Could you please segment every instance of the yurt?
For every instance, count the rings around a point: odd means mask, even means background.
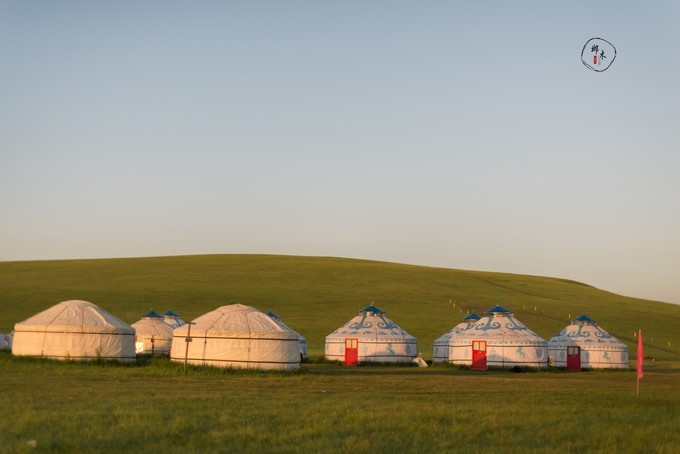
[[[181,315],[169,310],[162,314],[162,318],[164,322],[173,328],[179,327],[187,323],[182,319],[181,320]]]
[[[164,322],[163,317],[154,311],[150,311],[139,320],[131,326],[136,329],[135,342],[135,349],[137,354],[150,354],[155,355],[168,354],[172,342],[173,332],[173,328]]]
[[[285,328],[295,332],[299,335],[299,349],[302,360],[307,358],[307,341],[305,337],[291,328],[286,324],[282,320],[280,316],[271,311],[266,314],[270,317]]]
[[[377,362],[411,362],[416,357],[418,352],[416,338],[409,334],[388,318],[385,312],[372,304],[359,311],[357,315],[341,327],[326,337],[325,346],[325,359],[341,361],[347,365],[351,365],[366,361]]]
[[[449,331],[434,341],[433,358],[433,363],[448,362],[449,360],[449,355],[450,351],[449,346],[450,339],[452,334],[460,332],[468,328],[472,324],[476,323],[481,317],[477,313],[472,313],[462,318],[461,322]]]
[[[496,306],[484,312],[484,316],[475,323],[458,332],[452,332],[449,343],[450,355],[449,363],[468,365],[475,369],[484,369],[491,367],[511,368],[517,366],[542,367],[547,366],[547,342],[516,319],[512,312],[500,306]]]
[[[548,341],[548,354],[555,367],[565,367],[569,370],[580,370],[584,368],[611,369],[625,369],[629,368],[628,347],[623,343],[598,326],[596,321],[587,316],[583,315],[574,319],[559,333]]]
[[[60,303],[30,318],[15,325],[12,347],[12,355],[45,357],[49,358],[78,360],[97,359],[117,360],[123,362],[135,361],[135,329],[92,303],[84,301],[73,300]]]
[[[189,323],[174,329],[171,351],[171,359],[175,361],[186,361],[191,364],[241,368],[286,370],[298,369],[300,365],[299,338],[298,334],[278,323],[270,317],[255,308],[239,304],[234,304],[221,307],[203,315]]]

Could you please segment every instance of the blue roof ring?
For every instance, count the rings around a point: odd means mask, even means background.
[[[478,314],[474,313],[472,313],[462,318],[462,321],[469,321],[476,320],[474,321],[481,319],[481,318]]]
[[[366,307],[359,311],[359,313],[380,314],[386,313],[374,305],[373,301],[369,306]]]
[[[596,321],[589,317],[585,315],[582,315],[571,320],[572,324],[591,324],[596,325],[597,323]]]
[[[153,310],[152,310],[143,316],[145,317],[143,318],[161,318],[161,315],[160,315]]]
[[[497,305],[485,311],[485,315],[497,314],[512,315],[513,313],[509,310],[499,305]]]

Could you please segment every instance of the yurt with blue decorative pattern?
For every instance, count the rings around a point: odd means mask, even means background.
[[[501,306],[496,306],[484,312],[483,316],[475,323],[458,332],[451,333],[449,345],[450,355],[449,362],[455,364],[468,365],[473,369],[485,370],[489,367],[512,368],[516,366],[537,367],[547,367],[547,342],[538,335],[516,319],[511,311]]]
[[[325,348],[325,359],[340,361],[347,365],[357,364],[359,362],[410,362],[416,357],[418,352],[416,338],[408,333],[391,320],[384,311],[373,304],[359,311],[357,315],[344,325],[326,337]]]
[[[281,317],[275,313],[270,311],[266,314],[271,318],[285,328],[295,332],[299,335],[299,346],[300,354],[302,359],[307,359],[307,341],[305,337],[291,328],[283,322]]]
[[[433,356],[433,363],[448,362],[450,352],[449,343],[452,334],[460,332],[468,328],[470,324],[476,323],[481,317],[477,313],[472,313],[462,318],[461,322],[449,331],[434,341]]]
[[[559,333],[548,341],[548,355],[552,360],[555,367],[565,367],[569,370],[579,370],[584,368],[607,369],[625,369],[629,368],[628,350],[627,346],[599,326],[596,321],[587,316],[583,315],[574,319]]]

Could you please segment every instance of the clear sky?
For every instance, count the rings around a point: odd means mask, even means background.
[[[456,268],[547,275],[579,280],[616,293],[680,303],[680,2],[652,2],[254,1],[228,2],[116,1],[0,1],[0,260],[169,255],[203,253],[264,253],[353,257]],[[606,72],[593,72],[580,63],[581,48],[592,37],[602,37],[617,47],[617,59]]]

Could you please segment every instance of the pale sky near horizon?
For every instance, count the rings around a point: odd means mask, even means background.
[[[222,253],[261,253],[352,257],[456,268],[553,276],[577,280],[619,294],[680,303],[680,2],[633,2],[263,1],[259,2],[85,1],[0,1],[0,261],[17,260]],[[581,48],[592,37],[603,37],[617,48],[617,59],[606,72],[589,71],[580,61]]]

